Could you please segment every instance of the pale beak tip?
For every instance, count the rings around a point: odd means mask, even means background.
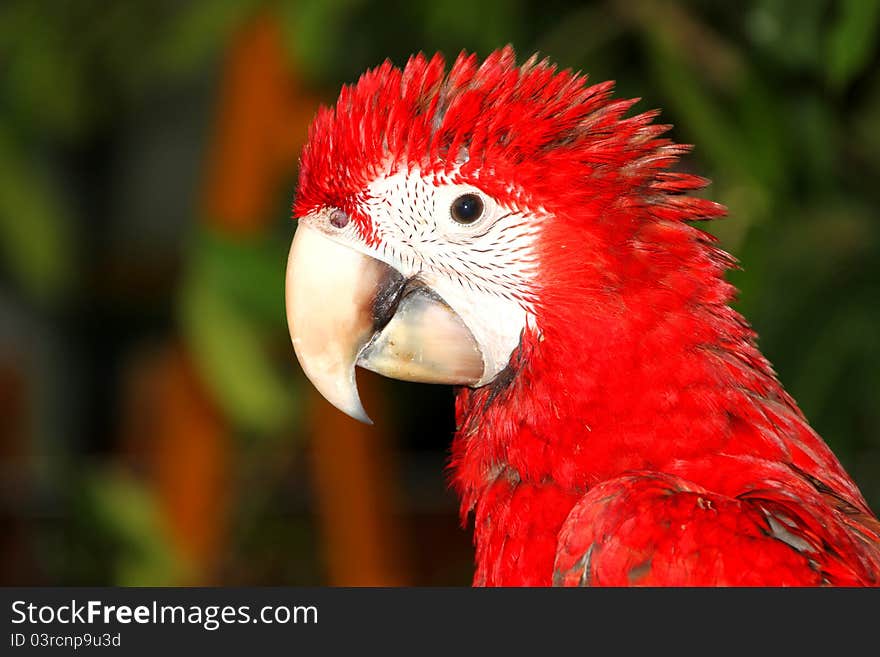
[[[341,410],[354,419],[368,425],[372,426],[374,423],[365,411],[359,402],[356,408],[346,409],[339,409]]]
[[[355,368],[353,364],[348,367],[349,373],[345,376],[339,372],[345,367],[333,366],[312,368],[305,365],[307,361],[300,356],[299,350],[297,350],[297,356],[305,375],[324,399],[337,409],[352,418],[368,425],[373,425],[372,421],[367,414],[360,399],[355,376]]]
[[[360,399],[355,376],[355,367],[351,366],[349,377],[339,377],[335,378],[333,387],[322,385],[318,388],[322,395],[335,407],[350,417],[367,425],[373,425],[372,421],[367,414]],[[326,380],[317,383],[321,384],[327,384]],[[317,382],[313,378],[313,383]]]

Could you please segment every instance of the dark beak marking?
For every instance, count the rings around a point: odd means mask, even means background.
[[[386,326],[393,316],[406,289],[408,281],[397,271],[390,267],[386,267],[372,303],[371,310],[374,331],[379,331]]]

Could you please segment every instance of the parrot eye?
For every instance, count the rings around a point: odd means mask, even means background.
[[[332,226],[339,229],[344,228],[349,222],[349,217],[347,213],[342,210],[338,209],[334,209],[330,214],[329,220]]]
[[[483,200],[477,194],[469,193],[457,197],[453,202],[450,209],[451,216],[457,223],[464,224],[472,224],[482,216],[484,208]]]

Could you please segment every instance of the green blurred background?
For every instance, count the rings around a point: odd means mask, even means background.
[[[677,140],[697,145],[682,167],[713,178],[708,194],[730,207],[731,217],[710,227],[744,266],[729,276],[742,291],[738,306],[759,330],[760,345],[815,427],[836,451],[875,509],[880,508],[880,4],[877,0],[757,0],[742,2],[456,0],[367,2],[362,0],[68,2],[5,0],[0,15],[0,584],[468,584],[471,576],[470,534],[458,527],[456,499],[446,488],[444,466],[453,425],[451,390],[367,378],[362,382],[376,429],[357,426],[314,397],[293,359],[283,315],[283,268],[293,228],[289,212],[305,128],[319,102],[332,102],[339,87],[388,57],[400,65],[412,51],[487,52],[511,42],[523,58],[537,49],[563,66],[587,71],[593,80],[617,79],[619,96],[643,98],[637,109],[661,108]]]

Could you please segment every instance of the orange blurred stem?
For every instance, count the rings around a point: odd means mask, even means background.
[[[407,565],[402,559],[402,535],[395,509],[395,486],[393,450],[384,419],[377,376],[366,373],[360,377],[359,388],[376,425],[370,426],[355,421],[331,406],[313,389],[309,388],[309,426],[314,484],[326,545],[326,565],[329,584],[343,586],[395,586],[408,584]]]

